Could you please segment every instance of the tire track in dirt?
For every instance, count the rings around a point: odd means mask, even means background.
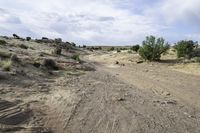
[[[13,132],[22,133],[44,133],[51,133],[51,131],[40,124],[40,120],[35,117],[35,112],[31,109],[29,104],[22,101],[17,100],[15,101],[9,101],[0,99],[0,132],[3,133],[15,133]],[[35,119],[34,123],[30,123],[31,118],[32,119]]]
[[[85,75],[72,79],[66,88],[61,88],[60,91],[56,91],[55,93],[59,93],[60,96],[56,98],[54,97],[52,102],[50,102],[51,107],[55,106],[50,112],[49,116],[48,125],[54,125],[55,132],[64,133],[99,133],[130,133],[135,132],[140,133],[149,132],[147,133],[166,132],[191,132],[196,133],[200,132],[199,127],[200,120],[199,113],[191,115],[194,117],[188,117],[188,115],[185,115],[186,111],[189,114],[195,112],[192,108],[184,107],[178,103],[173,103],[168,99],[164,98],[144,92],[138,89],[133,86],[118,80],[117,78],[109,74],[105,71],[100,68],[98,68],[96,72],[89,72]],[[53,96],[57,96],[56,95],[52,93]]]

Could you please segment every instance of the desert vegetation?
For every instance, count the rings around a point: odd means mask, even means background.
[[[80,55],[78,54],[74,54],[71,58],[77,61],[80,61]]]
[[[185,40],[181,40],[183,41],[179,41],[174,47],[175,48],[177,52],[177,56],[178,58],[182,57],[190,59],[190,58],[195,55],[192,55],[193,51],[194,53],[194,48],[199,46],[195,46],[199,43],[195,44],[196,43],[191,40],[187,41]]]
[[[0,45],[6,45],[6,41],[2,40],[0,40]]]
[[[12,61],[10,60],[4,60],[0,62],[0,67],[5,71],[10,71],[12,66]]]
[[[144,42],[143,40],[143,43],[139,50],[139,53],[141,57],[145,60],[154,61],[159,61],[161,57],[162,54],[166,52],[169,48],[169,45],[164,42],[166,41],[162,38],[155,39],[157,38],[153,36],[148,36]]]
[[[58,46],[53,50],[53,54],[60,55],[61,55],[62,49],[62,48]]]
[[[3,58],[10,58],[12,54],[9,52],[2,50],[0,50],[0,57]]]
[[[31,37],[26,37],[26,40],[29,41],[31,40]]]
[[[137,44],[137,45],[132,46],[130,49],[136,52],[138,52],[139,48],[140,50],[140,45]]]

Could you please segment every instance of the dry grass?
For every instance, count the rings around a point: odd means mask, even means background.
[[[20,44],[19,47],[23,49],[28,49],[28,46],[24,45],[25,44]]]
[[[200,63],[200,57],[196,57],[192,59],[196,62],[194,63]]]
[[[200,64],[198,63],[189,63],[185,64],[184,63],[180,64],[177,64],[173,66],[172,65],[172,69],[176,70],[177,71],[189,74],[198,75],[200,75]]]
[[[4,45],[6,45],[6,41],[2,40],[0,40],[0,45],[6,46]]]
[[[6,71],[10,71],[12,66],[12,61],[10,60],[5,60],[0,62],[0,68],[1,66],[3,70]]]
[[[71,58],[77,61],[80,61],[80,55],[78,54],[76,54],[71,57]]]
[[[12,54],[8,52],[1,50],[0,51],[0,57],[6,58],[10,58]]]

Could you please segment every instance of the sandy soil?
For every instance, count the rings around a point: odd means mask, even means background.
[[[196,108],[200,108],[200,104],[198,96],[200,93],[199,89],[200,83],[200,69],[198,68],[199,64],[172,64],[167,62],[159,63],[145,63],[137,64],[138,58],[139,58],[137,54],[127,54],[118,53],[113,55],[109,53],[110,54],[96,55],[88,55],[88,59],[93,61],[102,66],[105,70],[113,75],[115,75],[121,80],[129,84],[131,84],[142,90],[158,95],[164,96],[166,95],[180,101],[181,102],[189,104]],[[118,60],[119,64],[114,63]]]
[[[53,71],[42,76],[37,76],[39,69],[32,71],[27,71],[25,76],[20,74],[14,75],[10,74],[6,79],[1,79],[0,94],[0,132],[11,133],[53,133],[120,133],[158,133],[162,132],[171,133],[200,133],[200,105],[198,96],[199,92],[198,86],[200,85],[199,79],[199,75],[187,74],[173,70],[171,64],[167,63],[162,64],[158,63],[149,63],[135,64],[138,59],[137,54],[117,53],[91,53],[82,59],[93,64],[97,71],[69,70],[63,70]],[[65,57],[51,57],[57,60],[68,61]],[[114,63],[119,60],[119,64]]]

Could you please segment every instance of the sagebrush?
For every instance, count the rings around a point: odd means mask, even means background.
[[[195,45],[195,44],[192,40],[186,41],[188,40],[181,40],[183,41],[179,41],[174,47],[176,49],[177,53],[177,57],[180,58],[180,57],[191,58],[192,57],[192,53],[194,49]]]
[[[143,45],[141,46],[139,50],[139,54],[144,60],[155,61],[159,61],[161,57],[162,54],[166,52],[169,48],[169,45],[164,42],[166,41],[162,38],[155,39],[157,38],[153,36],[147,36],[145,41],[143,41]]]

